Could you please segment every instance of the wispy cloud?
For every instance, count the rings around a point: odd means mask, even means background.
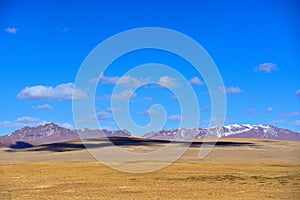
[[[160,115],[160,114],[157,110],[153,109],[149,109],[145,111],[139,111],[135,113],[139,115],[144,115],[152,117],[156,117]]]
[[[281,119],[277,119],[279,120],[275,120],[269,121],[269,124],[277,125],[281,125],[296,126],[300,126],[300,120],[288,121]]]
[[[156,81],[152,81],[150,77],[146,77],[138,78],[127,75],[121,77],[117,76],[106,76],[103,74],[98,78],[94,78],[90,79],[90,83],[97,84],[107,84],[120,85],[126,87],[139,87],[147,85],[149,88],[151,85],[155,87],[158,87],[153,85],[157,84],[160,85],[159,88],[164,88],[162,87],[171,88],[176,88],[180,87],[180,84],[177,79],[166,75],[159,78],[160,79]],[[202,82],[196,77],[194,77],[193,80],[191,78],[191,82],[194,84],[202,84]]]
[[[276,64],[272,63],[264,63],[262,64],[261,64],[253,69],[254,72],[265,73],[271,73],[273,71],[277,71],[279,70]]]
[[[249,115],[256,115],[257,113],[257,109],[255,108],[251,108],[246,110],[245,109],[244,114]]]
[[[60,32],[65,33],[63,32],[68,32],[70,29],[66,27],[59,27],[56,29]]]
[[[203,83],[198,77],[194,77],[190,79],[189,82],[190,84],[195,85],[204,85],[204,81]]]
[[[170,115],[167,119],[167,120],[172,121],[179,121],[184,119],[186,118],[180,115],[176,114],[177,115]]]
[[[207,112],[211,111],[211,106],[206,106],[202,108],[201,111],[203,112]]]
[[[300,97],[300,89],[296,91],[295,90],[295,95],[299,97]]]
[[[161,85],[162,87],[171,88],[176,88],[180,87],[180,85],[177,80],[177,79],[174,78],[169,76],[163,76],[158,80],[157,84]]]
[[[147,101],[152,101],[154,99],[151,97],[145,97],[143,98]]]
[[[50,105],[48,104],[44,104],[42,105],[35,106],[31,107],[34,109],[45,110],[51,110],[54,108]]]
[[[92,83],[97,84],[114,84],[121,85],[127,87],[139,87],[149,82],[150,78],[136,78],[129,75],[123,76],[122,77],[116,76],[106,76],[103,74],[98,78],[93,78],[89,81]]]
[[[269,121],[269,124],[276,125],[284,125],[288,124],[286,120],[280,119],[276,119],[278,120],[273,120]]]
[[[121,108],[107,107],[106,110],[112,112],[120,112],[123,110]]]
[[[42,125],[48,123],[47,121],[32,117],[28,116],[22,116],[24,117],[20,117],[15,120],[11,121],[4,121],[0,122],[0,128],[17,128],[27,126],[35,126]]]
[[[112,98],[110,99],[121,100],[128,100],[128,99],[132,100],[136,97],[136,93],[131,90],[132,89],[129,89],[125,90],[120,93],[119,94],[115,93],[109,96],[108,95],[108,99]]]
[[[95,123],[95,122],[104,120],[112,118],[112,115],[109,113],[105,111],[99,111],[95,114],[92,114],[84,117],[78,120],[77,122],[81,124],[88,124]]]
[[[226,94],[237,94],[242,93],[242,90],[238,87],[221,87],[220,86],[219,91]]]
[[[73,83],[65,83],[61,84],[56,86],[57,87],[45,86],[40,85],[34,86],[26,87],[17,95],[18,99],[25,100],[62,100],[75,99],[79,99],[86,98],[86,94],[81,90],[77,89]]]
[[[103,120],[107,119],[112,118],[112,115],[109,113],[104,111],[101,111],[97,112],[96,116],[98,120]]]
[[[300,112],[291,112],[289,113],[281,113],[281,116],[284,117],[293,117],[300,116]]]
[[[5,31],[12,34],[16,34],[18,30],[17,28],[9,27],[5,29]]]
[[[28,116],[23,116],[16,119],[17,120],[8,121],[4,121],[0,122],[0,128],[21,128],[25,126],[35,127],[36,126],[43,125],[47,123],[51,123],[48,121],[37,118]],[[74,127],[72,124],[65,122],[63,123],[56,123],[60,126],[71,129],[74,129]]]
[[[268,107],[266,110],[267,113],[271,113],[275,110],[271,107]]]
[[[300,120],[296,120],[292,122],[292,125],[295,126],[300,126]]]
[[[177,100],[179,97],[177,95],[173,94],[172,95],[171,94],[169,98],[173,100]]]

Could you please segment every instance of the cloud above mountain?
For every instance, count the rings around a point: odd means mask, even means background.
[[[186,118],[180,115],[176,114],[174,115],[170,115],[167,119],[167,120],[172,121],[180,121]]]
[[[2,121],[0,123],[0,128],[20,128],[26,126],[33,127],[50,123],[49,121],[34,117],[28,116],[23,116],[14,120],[10,120]],[[56,123],[63,127],[71,129],[75,128],[74,127],[73,125],[67,122],[62,122],[64,123]]]
[[[245,109],[244,114],[249,115],[256,115],[257,113],[257,109],[255,108],[251,108],[246,110]]]

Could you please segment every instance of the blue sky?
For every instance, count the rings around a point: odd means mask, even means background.
[[[0,3],[0,56],[0,89],[3,93],[0,103],[1,108],[0,123],[0,135],[6,134],[26,125],[33,126],[49,122],[54,122],[70,128],[74,126],[72,111],[72,100],[86,98],[84,91],[78,91],[77,95],[72,96],[73,84],[78,70],[86,56],[102,41],[120,32],[139,27],[164,27],[184,33],[202,45],[214,60],[222,76],[225,86],[224,91],[227,96],[227,108],[226,123],[270,124],[300,132],[300,29],[299,2],[290,0],[285,1],[140,1],[23,1],[5,0]],[[117,129],[113,120],[111,110],[118,112],[118,108],[112,108],[109,99],[117,80],[133,67],[145,63],[154,62],[168,65],[181,72],[191,84],[198,98],[201,112],[200,127],[206,127],[210,118],[210,103],[209,92],[203,79],[186,61],[175,55],[157,50],[145,50],[130,53],[117,59],[104,74],[105,81],[98,87],[95,98],[98,115],[102,128]],[[130,112],[134,121],[141,126],[149,124],[149,108],[154,104],[162,104],[167,112],[167,120],[164,128],[177,128],[181,120],[188,120],[181,116],[178,102],[170,90],[159,87],[144,87],[135,92],[135,97],[130,103]],[[134,81],[141,81],[148,76],[142,75],[138,77],[127,77],[128,85]],[[160,80],[172,85],[172,77],[167,74]],[[159,77],[155,80],[159,83]]]

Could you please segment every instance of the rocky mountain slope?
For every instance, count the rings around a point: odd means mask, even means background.
[[[88,129],[76,130],[71,130],[63,127],[57,126],[59,125],[52,123],[47,124],[34,127],[29,127],[27,126],[15,131],[11,134],[0,137],[0,147],[26,147],[31,145],[34,146],[44,144],[48,144],[52,143],[68,141],[77,140],[81,138],[86,138],[84,139],[93,138],[97,138],[106,136],[107,137],[129,137],[130,133],[125,130],[111,131],[105,130],[92,130]]]

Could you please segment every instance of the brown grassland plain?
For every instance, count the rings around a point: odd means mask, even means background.
[[[22,150],[0,149],[0,171],[1,175],[0,184],[0,199],[300,199],[300,183],[299,142],[262,140],[254,139],[224,139],[223,141],[235,141],[229,145],[216,145],[212,152],[204,159],[200,160],[196,156],[199,151],[198,147],[193,146],[176,162],[158,171],[137,174],[121,172],[110,168],[92,158],[85,149],[62,151],[43,150],[39,147],[34,150]],[[136,145],[125,146],[126,149],[135,149]],[[242,144],[246,145],[233,145]]]

